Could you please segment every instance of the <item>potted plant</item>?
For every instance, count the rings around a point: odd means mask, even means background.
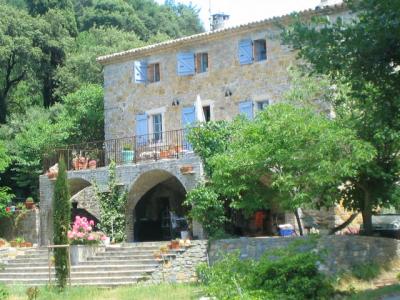
[[[89,169],[95,169],[97,168],[98,152],[97,150],[92,150],[94,151],[90,152],[88,164]]]
[[[16,247],[23,247],[25,242],[24,238],[22,237],[17,237],[15,240],[16,243]]]
[[[122,159],[123,163],[129,163],[133,161],[135,152],[134,153],[132,145],[125,145],[123,146],[122,155]]]
[[[25,205],[26,209],[30,210],[34,208],[34,201],[32,197],[28,197],[25,202]]]
[[[175,249],[175,250],[180,248],[179,242],[178,238],[177,240],[172,240],[171,243],[171,249]]]
[[[15,248],[16,247],[18,246],[18,242],[16,240],[12,240],[11,242],[10,240],[10,246]]]
[[[6,241],[4,239],[0,239],[0,248],[5,246],[6,245]]]

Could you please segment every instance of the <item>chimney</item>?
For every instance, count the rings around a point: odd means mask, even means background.
[[[228,21],[230,16],[226,14],[222,13],[216,13],[211,16],[211,29],[212,31],[222,29],[224,29],[226,24],[226,21]]]

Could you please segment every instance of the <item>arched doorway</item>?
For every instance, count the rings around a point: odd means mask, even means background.
[[[182,231],[188,231],[188,223],[185,217],[187,213],[187,209],[183,204],[186,194],[186,189],[178,178],[166,171],[162,170],[152,170],[140,176],[134,184],[128,199],[128,228],[130,222],[132,230],[128,232],[128,239],[139,242],[144,241],[153,241],[168,240],[180,237]]]

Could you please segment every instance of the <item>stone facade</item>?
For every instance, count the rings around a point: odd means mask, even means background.
[[[152,275],[148,282],[155,283],[167,282],[170,283],[195,282],[197,281],[196,268],[200,263],[208,263],[208,256],[207,251],[208,241],[204,240],[199,240],[195,241],[192,241],[192,246],[183,252],[177,254],[176,258],[166,263],[160,265]]]
[[[128,164],[117,166],[116,171],[117,180],[121,185],[125,186],[128,191],[127,228],[128,243],[133,241],[133,210],[135,206],[144,194],[157,184],[174,177],[179,181],[185,190],[187,192],[194,188],[203,177],[203,168],[200,159],[191,153],[179,159],[154,161],[140,164]],[[52,222],[53,210],[52,205],[54,189],[54,182],[43,175],[40,178],[40,226],[40,244],[44,245],[49,244],[52,238]],[[105,190],[107,186],[109,171],[107,167],[90,170],[72,171],[68,172],[68,178],[70,185],[70,190],[77,193],[82,189],[86,188],[95,181],[101,189]],[[202,237],[203,233],[200,225],[194,222],[193,227],[193,235],[197,237]],[[189,165],[193,166],[193,173],[189,174],[182,174],[181,167],[185,165]]]
[[[386,264],[400,257],[400,241],[393,239],[385,238],[344,235],[342,236],[322,236],[318,242],[316,249],[326,251],[326,257],[324,262],[321,266],[321,270],[330,273],[335,273],[339,271],[346,271],[357,265],[371,263],[376,263],[381,265]],[[213,264],[224,255],[228,253],[238,252],[241,258],[245,259],[249,258],[254,259],[258,259],[265,253],[274,249],[286,247],[293,241],[305,238],[299,237],[292,237],[282,238],[267,237],[263,238],[245,238],[210,241],[209,255],[210,263]]]
[[[136,132],[135,115],[157,109],[164,114],[164,129],[168,131],[182,128],[182,108],[194,106],[196,95],[200,95],[204,102],[210,105],[211,111],[211,120],[230,120],[239,114],[239,103],[245,101],[253,101],[255,114],[257,110],[257,102],[266,100],[272,103],[280,101],[283,93],[287,90],[289,86],[287,69],[291,64],[295,64],[296,54],[287,47],[281,44],[280,32],[273,19],[244,25],[236,28],[201,34],[179,40],[154,45],[108,56],[98,59],[104,65],[105,119],[105,133],[106,139],[134,136]],[[208,71],[190,76],[177,76],[177,55],[182,52],[199,53],[208,53]],[[239,64],[239,42],[245,39],[257,40],[266,39],[267,59],[244,65]],[[160,81],[146,84],[134,82],[134,67],[135,61],[146,61],[150,63],[160,63]],[[332,10],[322,10],[321,14],[329,14],[332,19],[341,16],[349,17],[348,11],[342,5]],[[280,21],[284,24],[289,20],[281,17]],[[179,105],[172,105],[172,101],[179,101]]]

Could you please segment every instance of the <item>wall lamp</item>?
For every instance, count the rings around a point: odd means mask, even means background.
[[[225,97],[227,97],[232,96],[232,92],[231,91],[228,87],[225,91]]]
[[[172,103],[172,106],[179,106],[180,104],[179,100],[178,99],[174,99]]]

